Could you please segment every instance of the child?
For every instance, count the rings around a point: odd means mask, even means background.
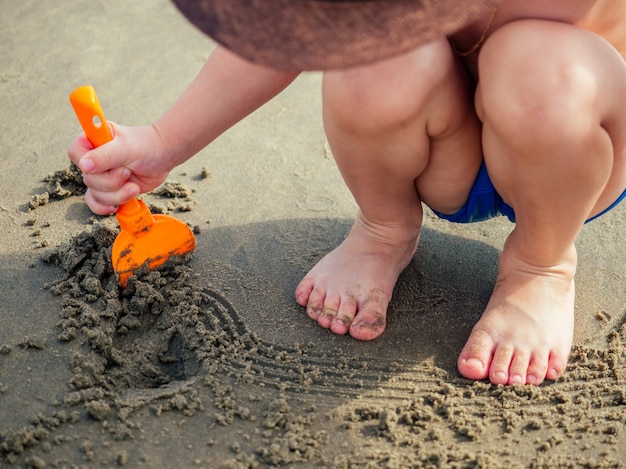
[[[532,0],[411,2],[403,0],[337,1],[266,0],[176,1],[190,19],[221,43],[180,99],[152,125],[140,127],[113,125],[114,141],[96,149],[81,135],[69,146],[69,156],[84,172],[87,205],[97,214],[113,214],[118,204],[160,185],[171,171],[240,120],[286,88],[302,69],[323,69],[323,114],[326,133],[340,170],[361,211],[344,243],[325,256],[296,288],[296,300],[321,326],[365,341],[382,334],[394,284],[416,251],[422,218],[422,202],[451,222],[472,222],[503,214],[516,222],[500,257],[498,278],[489,303],[459,356],[458,369],[464,377],[500,384],[534,384],[556,379],[564,373],[573,337],[574,317],[574,277],[577,261],[574,241],[586,222],[615,206],[626,193],[626,3],[612,0]],[[436,12],[419,10],[442,7]]]

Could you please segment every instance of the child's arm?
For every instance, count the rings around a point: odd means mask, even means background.
[[[196,78],[174,105],[157,120],[154,125],[170,158],[171,168],[187,160],[207,145],[226,130],[274,97],[285,88],[297,77],[298,73],[278,71],[248,62],[220,46],[211,56]]]
[[[219,46],[211,55],[196,78],[177,101],[152,126],[130,127],[111,124],[115,138],[110,142],[95,149],[83,135],[77,137],[68,150],[69,158],[81,168],[88,189],[85,199],[92,211],[99,214],[108,214],[115,211],[116,207],[142,192],[146,192],[160,185],[172,169],[190,158],[226,130],[275,96],[293,81],[299,73],[278,71],[246,61]]]

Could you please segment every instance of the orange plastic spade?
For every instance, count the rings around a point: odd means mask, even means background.
[[[134,198],[126,203],[119,206],[116,216],[121,230],[116,238],[112,247],[112,264],[122,286],[125,287],[128,279],[136,270],[146,264],[150,270],[162,264],[173,255],[180,255],[194,250],[196,244],[194,234],[186,224],[175,218],[166,215],[152,214],[143,201]],[[99,103],[95,90],[90,86],[82,86],[73,91],[70,96],[70,102],[87,137],[95,147],[102,145],[113,138]]]

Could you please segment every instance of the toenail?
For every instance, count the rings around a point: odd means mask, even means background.
[[[345,326],[345,322],[341,318],[337,317],[335,318],[334,318],[332,322],[337,325]]]
[[[480,370],[484,370],[485,366],[481,359],[475,358],[469,358],[463,360],[465,364],[469,367],[475,368]]]
[[[320,308],[316,307],[309,307],[308,309],[307,307],[307,312],[308,316],[315,319],[316,318],[319,316],[321,312]]]
[[[350,325],[349,329],[357,334],[362,337],[364,334],[372,338],[376,337],[382,333],[384,329],[384,325],[382,326],[377,323],[372,324],[372,323],[367,321],[363,321],[358,323]],[[363,333],[355,332],[357,331],[363,331]]]
[[[521,375],[516,374],[512,376],[511,375],[510,382],[512,384],[523,384],[522,378]]]
[[[548,373],[547,374],[547,378],[551,380],[555,380],[558,379],[559,375],[558,371],[555,369],[550,369]]]
[[[335,321],[340,323],[344,325],[345,326],[349,326],[352,322],[352,317],[345,315],[338,315],[335,319]]]
[[[332,320],[336,315],[336,311],[329,309],[325,309],[321,312],[321,316],[325,318],[330,319]]]
[[[495,372],[493,375],[493,377],[499,381],[506,381],[507,377],[506,373],[499,371],[500,372]]]

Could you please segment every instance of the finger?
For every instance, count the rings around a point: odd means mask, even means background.
[[[78,166],[84,174],[97,173],[101,173],[114,168],[117,166],[123,166],[123,164],[116,164],[116,160],[121,160],[121,157],[115,157],[113,151],[115,149],[110,147],[114,145],[113,141],[105,144],[86,153],[79,159]]]
[[[88,152],[94,148],[92,143],[88,140],[84,134],[80,134],[72,141],[68,149],[68,156],[73,163],[77,165],[83,156]]]
[[[131,175],[131,172],[128,168],[123,167],[117,168],[101,173],[83,173],[83,181],[85,185],[93,190],[100,192],[112,192],[120,189],[128,180]]]
[[[109,122],[114,138],[108,142],[83,154],[78,163],[79,168],[85,173],[101,173],[116,168],[128,166],[129,160],[129,154],[128,150],[122,141],[123,139],[117,138],[116,135],[119,131],[117,126]]]
[[[116,212],[118,206],[112,205],[108,205],[102,204],[95,199],[90,189],[87,189],[85,196],[85,201],[92,212],[98,215],[109,215]]]
[[[91,188],[88,191],[89,196],[86,195],[86,200],[93,212],[100,214],[103,210],[111,214],[110,208],[120,205],[127,202],[131,199],[139,194],[139,188],[135,183],[127,182],[118,190],[108,192],[98,191]]]

